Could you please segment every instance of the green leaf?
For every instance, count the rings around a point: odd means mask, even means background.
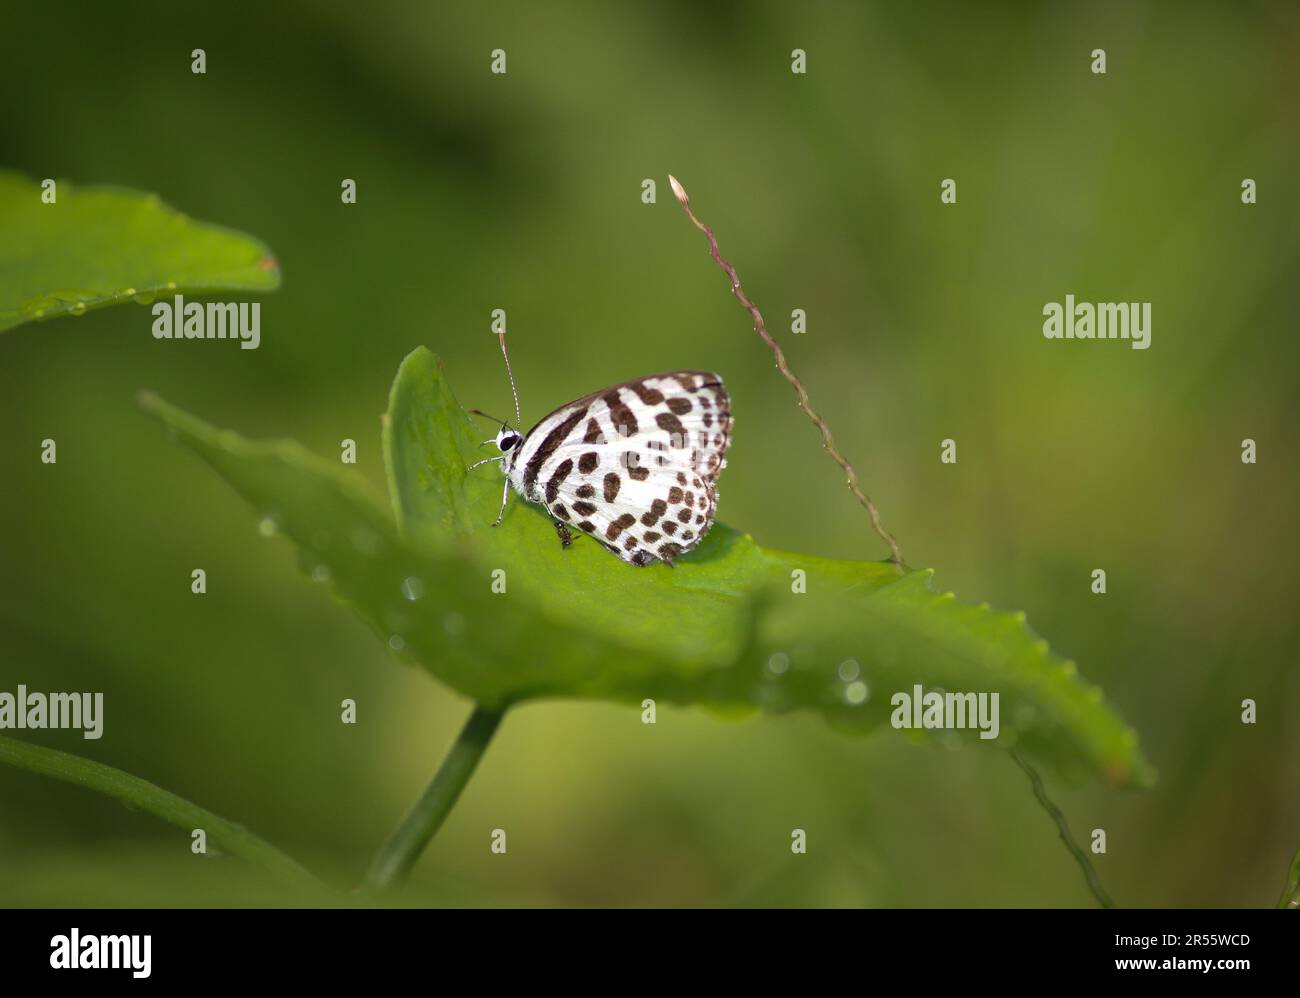
[[[403,659],[422,662],[437,678],[489,708],[540,697],[577,697],[638,703],[647,698],[726,711],[814,709],[843,730],[868,731],[890,723],[892,694],[915,687],[1000,694],[1000,736],[983,741],[974,730],[942,732],[938,740],[954,745],[973,742],[1017,749],[1074,777],[1100,773],[1116,783],[1145,783],[1153,775],[1138,751],[1136,736],[1078,674],[1026,628],[1023,616],[962,604],[929,588],[930,570],[899,575],[890,563],[841,561],[769,550],[721,524],[674,566],[630,567],[586,538],[563,550],[543,511],[514,497],[501,527],[493,529],[503,481],[492,465],[467,473],[483,438],[452,395],[438,359],[422,348],[404,360],[393,387],[383,439],[396,524],[353,475],[288,443],[254,443],[214,429],[149,395],[142,402],[300,548],[307,572],[331,583]],[[807,593],[791,592],[795,569],[805,572]],[[493,582],[505,579],[505,594],[493,593]]]
[[[1283,909],[1300,909],[1300,851],[1297,851],[1289,867],[1286,884],[1276,904],[1276,908]]]
[[[245,234],[190,219],[162,203],[155,195],[106,186],[78,188],[65,180],[57,181],[55,202],[44,203],[41,185],[14,172],[0,172],[0,333],[28,321],[71,315],[132,300],[149,303],[157,296],[191,292],[206,293],[229,290],[270,291],[280,286],[278,263],[262,243]]]
[[[114,798],[133,808],[147,812],[185,830],[203,829],[210,844],[262,868],[285,881],[319,884],[315,877],[289,857],[247,830],[153,784],[112,767],[67,753],[0,735],[0,761],[48,777],[90,789]]]

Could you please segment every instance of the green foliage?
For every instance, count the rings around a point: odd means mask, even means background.
[[[41,185],[16,173],[0,172],[0,333],[28,321],[71,315],[130,301],[151,302],[157,295],[225,290],[272,291],[280,285],[278,264],[263,244],[249,236],[214,225],[194,221],[162,203],[156,195],[103,186],[76,188],[66,180],[57,181],[55,202],[43,203]]]
[[[0,761],[47,777],[87,788],[119,800],[133,808],[147,812],[189,832],[195,829],[204,829],[210,847],[219,848],[264,869],[284,882],[303,884],[316,883],[315,878],[292,859],[237,824],[222,818],[145,780],[98,762],[0,735]]]
[[[1297,851],[1288,869],[1287,881],[1276,905],[1277,908],[1293,909],[1300,908],[1300,851]]]
[[[397,526],[355,476],[289,442],[256,443],[211,427],[150,395],[141,402],[237,489],[257,510],[266,531],[279,530],[298,546],[306,573],[326,581],[368,621],[401,659],[420,662],[440,680],[489,708],[534,698],[575,697],[639,703],[646,698],[725,711],[814,709],[844,730],[867,731],[889,723],[891,694],[914,688],[1000,692],[1001,745],[1049,762],[1068,776],[1103,774],[1114,783],[1145,784],[1152,773],[1138,751],[1136,736],[1075,672],[1027,629],[1022,616],[962,604],[930,590],[930,570],[899,575],[888,563],[838,561],[769,550],[722,524],[675,566],[630,567],[586,538],[563,550],[545,514],[515,497],[500,528],[490,529],[500,499],[502,478],[490,465],[467,474],[483,435],[455,401],[437,358],[422,348],[405,358],[394,383],[383,437]],[[940,738],[954,745],[977,739],[975,731],[946,731]],[[806,572],[806,593],[792,592],[793,571]],[[507,592],[493,593],[492,582],[503,577]]]
[[[1300,135],[1290,101],[1296,69],[1293,23],[1220,4],[1144,4],[1141,59],[1110,49],[1111,76],[1043,54],[1098,32],[1096,5],[946,4],[939,34],[933,4],[820,4],[798,20],[812,75],[789,74],[789,4],[746,3],[744,19],[691,17],[688,31],[641,30],[617,4],[439,4],[398,4],[384,31],[368,5],[232,4],[73,3],[6,3],[0,31],[13,40],[0,64],[4,161],[26,172],[150,189],[196,218],[242,227],[268,241],[288,277],[256,351],[154,345],[138,305],[0,335],[4,436],[0,448],[0,688],[105,690],[108,732],[101,742],[50,731],[41,742],[111,762],[241,821],[341,882],[352,878],[419,793],[468,709],[446,685],[385,665],[386,652],[290,565],[292,544],[255,540],[245,502],[162,436],[129,400],[142,385],[254,438],[282,428],[330,459],[324,442],[356,436],[367,481],[383,480],[373,416],[401,358],[422,342],[442,356],[460,399],[503,413],[510,400],[480,333],[490,307],[507,307],[527,415],[600,384],[673,365],[721,370],[741,421],[722,488],[722,518],[766,543],[837,557],[878,558],[876,541],[662,180],[656,206],[640,203],[639,179],[673,170],[689,187],[908,553],[963,599],[1019,610],[1133,721],[1170,780],[1142,799],[1094,784],[1060,800],[1081,833],[1101,823],[1123,848],[1094,859],[1120,901],[1156,907],[1244,907],[1276,899],[1297,846],[1295,764],[1300,755],[1295,507],[1300,463],[1288,457],[1297,402],[1293,275],[1300,205],[1283,187],[1300,169]],[[918,750],[899,737],[833,738],[812,711],[721,725],[701,711],[661,709],[658,729],[643,729],[629,708],[576,700],[514,710],[417,875],[408,903],[466,906],[1059,906],[1089,902],[1019,771],[999,752]],[[294,903],[240,863],[199,861],[162,825],[0,764],[0,897],[34,907]],[[1071,290],[1080,299],[1138,298],[1158,303],[1153,349],[1044,342],[1033,316]],[[480,40],[514,34],[534,52],[583,48],[601,58],[511,59],[509,77],[488,74]],[[526,814],[531,842],[497,862],[480,832]],[[813,848],[792,864],[776,833],[806,826]],[[27,250],[0,204],[0,256]],[[337,722],[341,697],[360,698],[360,726]],[[935,443],[955,434],[961,463],[941,465]],[[207,567],[210,595],[191,596],[187,572]],[[194,44],[212,56],[207,77],[187,72]],[[59,465],[33,459],[45,437],[58,437]],[[809,311],[808,335],[785,333],[795,305]],[[940,205],[938,179],[952,173],[960,203]],[[339,203],[343,176],[360,182],[359,204]],[[1106,567],[1110,594],[1089,593],[1089,572]],[[1260,704],[1260,724],[1238,723],[1245,696]],[[1243,177],[1259,181],[1259,205],[1240,203]],[[1244,436],[1258,440],[1258,464],[1238,460]]]

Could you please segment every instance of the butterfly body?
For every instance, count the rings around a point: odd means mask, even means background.
[[[545,507],[567,545],[569,527],[583,532],[632,565],[646,566],[658,559],[667,563],[696,546],[713,523],[717,502],[716,478],[724,466],[732,425],[730,401],[720,376],[706,371],[683,370],[647,376],[596,391],[557,408],[524,435],[504,426],[495,441],[502,453],[500,464],[509,485],[526,500]]]

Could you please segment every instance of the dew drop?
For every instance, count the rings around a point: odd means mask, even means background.
[[[406,641],[400,634],[393,634],[388,639],[388,644],[391,649],[396,652],[400,652],[404,650],[406,646]]]
[[[847,659],[838,666],[837,673],[842,681],[848,683],[858,679],[860,672],[860,668],[858,662],[852,659]]]
[[[151,291],[147,291],[133,294],[133,299],[136,303],[144,305],[151,305],[155,300],[155,294]]]
[[[69,312],[71,315],[78,316],[85,314],[86,310],[86,305],[84,301],[75,301],[69,305]]]
[[[425,594],[425,586],[422,580],[415,576],[409,576],[401,583],[401,592],[404,598],[413,602],[418,600]]]
[[[329,568],[325,564],[321,563],[314,566],[311,571],[311,577],[313,581],[320,583],[329,582],[331,575]]]
[[[869,689],[866,683],[860,680],[856,680],[847,685],[844,692],[844,697],[847,703],[851,705],[856,706],[863,704],[869,697]]]
[[[275,536],[279,531],[279,522],[276,516],[269,514],[262,517],[258,524],[258,531],[261,536],[269,538]]]
[[[789,657],[785,652],[775,652],[769,658],[767,662],[767,668],[773,675],[782,675],[788,670],[790,662]]]

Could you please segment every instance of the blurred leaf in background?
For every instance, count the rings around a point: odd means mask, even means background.
[[[0,323],[0,332],[27,321],[84,315],[87,311],[131,301],[150,305],[156,297],[195,292],[274,290],[279,284],[278,265],[267,249],[248,236],[195,222],[162,204],[157,197],[127,190],[96,188],[76,189],[70,182],[47,179],[38,184],[12,172],[0,172]]]

